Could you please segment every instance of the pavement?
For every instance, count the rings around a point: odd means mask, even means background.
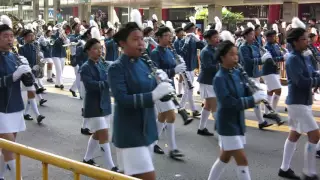
[[[27,122],[27,130],[19,134],[16,142],[29,146],[52,153],[76,160],[81,161],[86,150],[87,143],[89,136],[81,135],[80,130],[82,121],[81,112],[82,100],[71,97],[69,89],[74,79],[74,72],[72,67],[66,66],[64,72],[64,80],[65,88],[63,91],[54,88],[53,84],[46,84],[47,92],[43,97],[49,101],[44,106],[39,108],[41,114],[47,116],[40,127],[35,121]],[[182,125],[182,120],[177,115],[176,126],[176,138],[178,147],[185,155],[184,161],[176,161],[171,159],[166,155],[154,155],[154,164],[158,180],[206,180],[213,164],[219,155],[219,149],[217,135],[213,137],[204,137],[196,134],[199,123],[199,119],[194,120],[192,124],[185,126]],[[283,146],[289,131],[287,124],[279,127],[275,125],[264,131],[259,130],[257,126],[257,120],[251,108],[246,113],[247,135],[246,133],[247,143],[245,150],[248,158],[250,171],[252,180],[282,180],[277,175],[278,170],[281,165]],[[24,180],[42,180],[41,163],[23,156],[22,161],[22,171]],[[296,173],[300,174],[303,167],[303,159],[304,145],[307,140],[305,136],[299,140],[295,154],[292,163],[292,168]],[[66,180],[73,179],[72,173],[55,167],[49,166],[49,180]],[[236,180],[236,166],[233,159],[227,167],[221,177],[222,180]],[[287,120],[288,116],[284,109],[285,108],[284,101],[287,89],[284,87],[278,110],[283,119]],[[167,136],[165,131],[160,139],[159,144],[165,151],[168,155]],[[320,122],[320,101],[316,101],[313,107],[313,111],[317,121]],[[197,109],[201,112],[201,98],[195,93],[195,98]],[[211,133],[213,130],[213,119],[211,116],[207,126]],[[95,154],[95,159],[97,163],[102,164],[102,158],[97,151]],[[115,148],[112,147],[114,161],[116,162]],[[317,161],[318,172],[320,172],[320,158]],[[90,179],[82,176],[81,179]],[[25,99],[27,94],[23,92]],[[195,82],[195,89],[198,88]]]

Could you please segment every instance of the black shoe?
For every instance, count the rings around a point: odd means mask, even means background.
[[[180,98],[184,95],[182,94],[177,95],[178,98]]]
[[[157,145],[155,145],[154,148],[154,153],[159,154],[164,154],[164,151]]]
[[[29,114],[25,114],[24,117],[25,120],[30,121],[34,120]]]
[[[177,149],[175,150],[171,150],[169,153],[170,158],[174,159],[178,159],[184,157],[184,154],[182,152]]]
[[[60,88],[60,85],[55,85],[55,88]]]
[[[77,97],[76,92],[70,89],[69,91],[71,92],[73,97]]]
[[[201,107],[204,107],[204,103],[202,103]]]
[[[87,161],[86,162],[83,158],[83,163],[84,163],[97,167],[101,167],[96,163],[95,162],[93,159],[91,159]]]
[[[51,78],[46,80],[48,81],[46,82],[53,83],[54,83],[53,79]]]
[[[279,169],[278,176],[289,179],[296,180],[300,180],[301,178],[295,174],[293,170],[289,168],[287,171],[283,171],[281,168],[280,171]]]
[[[320,151],[319,149],[316,153],[316,157],[319,158],[320,158]]]
[[[92,135],[92,134],[88,128],[81,128],[81,134],[86,135]]]
[[[52,73],[52,78],[55,78],[56,77],[54,73]]]
[[[64,85],[60,85],[60,89],[63,90],[64,89]]]
[[[200,95],[200,91],[197,91],[197,94]]]
[[[192,114],[194,118],[195,117],[202,115],[201,114],[199,111],[195,110],[195,112],[194,110]]]
[[[285,108],[285,112],[287,112],[288,111],[286,106]]]
[[[40,93],[44,93],[44,91],[48,90],[42,87],[38,90],[40,90]]]
[[[120,172],[118,168],[118,166],[117,168],[116,166],[112,168],[111,171],[119,173]]]
[[[261,130],[267,127],[269,127],[273,125],[274,124],[269,123],[266,121],[262,122],[264,123],[259,124],[259,129]]]
[[[303,180],[319,180],[319,177],[316,175],[310,176],[306,176],[308,175],[303,174]]]
[[[263,114],[263,118],[273,119],[274,116],[270,113],[266,114]]]
[[[46,104],[47,100],[43,99],[41,99],[39,103],[41,107],[45,102]]]
[[[37,117],[37,121],[39,125],[43,120],[44,118],[45,120],[45,116],[40,115]]]
[[[198,135],[207,136],[214,136],[214,134],[209,132],[207,128],[205,128],[201,130],[199,128],[197,132]]]

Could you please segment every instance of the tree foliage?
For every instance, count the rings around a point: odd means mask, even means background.
[[[222,10],[222,20],[221,20],[223,24],[234,24],[239,23],[244,21],[244,17],[242,13],[232,12],[228,10],[228,9],[224,7]],[[208,13],[208,8],[198,7],[195,8],[196,12],[195,17],[197,20],[204,20],[208,19],[209,11]]]

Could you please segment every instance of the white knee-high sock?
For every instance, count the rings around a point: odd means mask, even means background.
[[[40,94],[36,94],[36,95],[39,100],[43,99],[42,95]]]
[[[178,86],[178,94],[182,94],[183,85],[182,81],[181,84],[179,81]]]
[[[272,108],[276,111],[277,106],[280,99],[280,96],[275,94],[273,96],[272,104]]]
[[[188,92],[188,102],[190,107],[192,111],[195,111],[196,109],[194,102],[193,95],[193,90],[188,90],[187,94]]]
[[[24,115],[28,114],[28,113],[30,109],[30,105],[31,107],[30,102],[30,100],[28,100],[26,104],[25,111],[24,110]]]
[[[227,163],[222,162],[220,159],[221,158],[218,158],[213,165],[210,171],[209,175],[208,180],[219,180],[221,175],[223,172],[227,164]]]
[[[272,97],[274,96],[269,96],[268,94],[267,100],[271,105],[272,103]],[[268,108],[266,106],[265,108],[265,114],[268,114],[269,112]]]
[[[304,164],[303,173],[308,176],[313,176],[317,174],[316,169],[316,158],[315,156],[316,152],[316,148],[317,144],[314,144],[310,142],[307,142],[305,146],[304,159]]]
[[[47,79],[51,79],[52,77],[52,70],[47,70]]]
[[[202,130],[206,127],[207,121],[210,115],[210,111],[207,110],[203,108],[201,114],[200,122],[199,125],[198,129],[201,130]]]
[[[258,119],[259,124],[261,124],[265,122],[265,120],[263,118],[261,111],[261,105],[260,104],[256,105],[256,107],[254,109],[254,113],[255,111],[256,116]]]
[[[169,139],[168,138],[169,144],[168,142],[170,150],[176,150],[177,148],[175,134],[175,128],[174,123],[167,123],[167,127],[168,131]]]
[[[80,128],[84,129],[88,128],[88,119],[87,118],[83,118],[82,127]]]
[[[162,123],[157,120],[156,120],[158,135],[160,139],[160,137],[163,131],[164,125],[164,123]]]
[[[15,160],[11,160],[7,162],[6,163],[6,167],[9,172],[12,179],[16,179],[16,160],[14,159]],[[20,179],[22,180],[22,178]]]
[[[102,154],[104,162],[106,168],[110,170],[111,169],[114,167],[115,167],[111,154],[110,144],[108,143],[104,143],[106,144],[100,144],[100,150]]]
[[[248,166],[238,166],[237,169],[237,174],[238,180],[251,180],[250,174]]]
[[[4,157],[1,153],[0,158],[0,178],[3,178],[4,180],[5,169],[6,171],[6,165],[4,161]]]
[[[282,165],[281,163],[281,168],[283,171],[287,171],[290,167],[291,161],[293,156],[296,149],[296,147],[297,143],[295,142],[291,142],[290,140],[286,139],[284,146],[283,156]]]
[[[39,116],[40,115],[37,104],[35,99],[33,98],[34,99],[29,99],[31,106],[32,109],[37,116]]]
[[[92,138],[94,137],[90,136],[88,143],[87,149],[86,153],[84,157],[84,160],[87,161],[91,159],[93,159],[94,152],[97,147],[98,147],[99,141]]]

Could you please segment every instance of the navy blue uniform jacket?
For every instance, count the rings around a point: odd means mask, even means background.
[[[108,78],[112,93],[114,95],[115,103],[114,107],[113,142],[116,147],[121,148],[125,148],[147,146],[155,142],[158,138],[156,123],[156,116],[152,96],[152,92],[157,85],[156,80],[151,74],[152,74],[149,68],[142,59],[131,60],[128,56],[123,54],[110,67],[108,73]]]
[[[215,51],[215,47],[211,46],[212,45],[208,45],[204,48],[203,48],[200,54],[200,59],[201,67],[200,65],[201,70],[197,81],[202,84],[212,85],[212,82],[215,75],[219,69],[219,63],[216,59],[215,54],[214,56]]]
[[[255,106],[254,99],[249,90],[246,86],[244,81],[238,69],[230,70],[221,67],[214,79],[213,84],[215,92],[217,96],[216,128],[219,135],[228,136],[244,135],[246,130],[245,121],[245,109],[251,108]]]

